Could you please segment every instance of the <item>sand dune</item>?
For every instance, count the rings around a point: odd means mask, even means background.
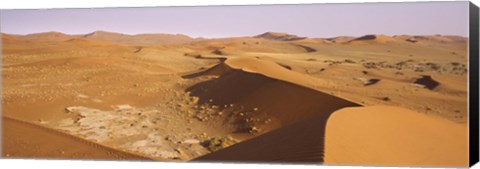
[[[428,41],[442,43],[453,43],[451,42],[458,43],[467,43],[468,38],[457,36],[451,36],[445,35],[447,36],[437,35],[426,35],[424,36],[414,36],[414,38],[415,38],[422,41]]]
[[[284,80],[302,82],[299,76],[295,77],[284,74],[280,66],[256,59],[236,58],[230,58],[223,64],[218,65],[206,71],[205,74],[212,72],[219,72],[218,69],[224,70],[218,79],[197,84],[186,90],[200,98],[199,103],[206,103],[210,102],[215,105],[241,105],[248,118],[258,119],[271,119],[271,122],[265,124],[263,120],[249,125],[267,133],[208,155],[195,159],[199,161],[236,161],[244,162],[248,161],[263,162],[297,162],[318,163],[323,161],[323,145],[325,124],[330,114],[336,110],[346,107],[359,106],[358,104],[293,83]],[[257,67],[257,64],[262,64],[262,67]]]
[[[187,89],[193,96],[199,97],[199,103],[210,103],[221,106],[226,105],[241,105],[246,114],[245,116],[264,120],[251,124],[262,130],[268,130],[292,124],[300,120],[319,114],[327,114],[343,107],[352,106],[356,106],[357,104],[302,86],[303,85],[308,86],[311,79],[303,78],[300,75],[296,76],[290,71],[284,69],[274,63],[253,58],[249,59],[243,58],[229,58],[223,63],[205,71],[202,75],[219,75],[220,77],[212,80],[199,83]],[[266,119],[271,119],[273,123],[263,126]],[[300,85],[303,81],[306,83]]]
[[[342,43],[347,42],[351,40],[355,39],[355,37],[349,36],[337,36],[339,37],[327,38],[325,39],[334,43]]]
[[[402,43],[406,41],[401,40],[385,35],[366,35],[364,36],[353,39],[349,41],[347,42],[349,43]]]
[[[177,34],[178,35],[166,34],[147,34],[129,35],[110,32],[100,31],[96,31],[82,36],[83,38],[104,41],[111,41],[120,43],[133,44],[170,44],[185,43],[193,41],[194,39],[185,35]]]
[[[238,162],[277,163],[308,163],[319,164],[324,161],[325,151],[324,145],[325,143],[325,125],[331,112],[318,112],[315,115],[296,123],[270,132],[221,150],[195,159],[192,161],[215,161]]]
[[[468,142],[468,130],[465,125],[457,124],[447,120],[438,118],[434,118],[405,109],[396,107],[380,106],[372,107],[346,108],[333,113],[327,122],[325,138],[325,164],[375,165],[398,166],[438,166],[461,167],[468,165],[468,147],[466,143]]]
[[[156,34],[130,35],[101,31],[84,35],[70,35],[54,32],[25,35],[2,34],[2,91],[4,126],[4,145],[10,157],[78,158],[111,159],[133,159],[144,158],[166,161],[206,160],[211,161],[274,162],[380,165],[464,166],[466,162],[467,96],[467,38],[447,35],[406,35],[390,36],[373,34],[357,37],[340,36],[333,38],[305,38],[285,33],[268,32],[257,36],[208,39],[197,39],[182,35]]]
[[[243,55],[246,53],[258,54],[263,53],[303,53],[307,52],[305,48],[300,46],[297,42],[302,41],[307,39],[292,41],[288,41],[272,40],[263,38],[247,37],[239,37],[237,38],[231,38],[211,39],[203,40],[190,43],[195,46],[201,47],[202,50],[206,48],[211,50],[210,53],[214,51],[219,51],[218,55],[219,54],[228,56],[229,55]]]
[[[269,32],[265,32],[267,33],[264,33],[253,37],[260,38],[262,38],[271,40],[288,41],[292,41],[305,39],[305,37],[299,37],[295,35],[291,35],[287,33]]]
[[[150,160],[149,158],[113,149],[91,142],[40,126],[26,122],[3,116],[2,121],[2,130],[2,156],[6,158],[16,158],[20,157],[29,158],[40,158],[63,159],[93,159],[116,160]]]
[[[211,154],[200,157],[194,161],[225,161],[246,162],[250,161],[261,162],[282,162],[319,163],[341,165],[374,165],[397,166],[442,166],[459,167],[467,165],[468,149],[466,145],[468,132],[465,126],[441,119],[436,119],[401,108],[384,106],[346,108],[327,114],[318,114],[311,118],[240,143]]]
[[[74,38],[77,38],[81,36],[75,35],[68,35],[60,32],[56,32],[52,31],[53,32],[36,33],[32,34],[28,34],[24,36],[22,36],[20,37],[26,39],[30,40],[34,40],[51,41],[62,41]]]
[[[23,35],[18,35],[14,37],[25,40],[48,41],[64,41],[72,39],[85,39],[101,41],[120,43],[129,44],[141,44],[145,45],[154,44],[175,44],[186,43],[190,42],[195,41],[195,39],[181,34],[144,34],[130,35],[118,33],[102,31],[96,31],[91,33],[85,34],[70,35],[59,32],[50,32],[38,33]]]

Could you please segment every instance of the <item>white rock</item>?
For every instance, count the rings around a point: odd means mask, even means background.
[[[123,105],[116,105],[115,108],[121,110],[133,109],[133,107],[129,106],[131,105],[125,104]]]
[[[195,139],[186,139],[188,140],[184,140],[183,143],[188,144],[198,144],[201,142],[199,140]]]
[[[90,97],[89,96],[82,94],[78,94],[77,97],[82,99],[86,99]]]

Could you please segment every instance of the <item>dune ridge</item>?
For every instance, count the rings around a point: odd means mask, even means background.
[[[351,107],[343,108],[329,114],[320,114],[289,126],[278,129],[257,137],[207,155],[202,156],[192,161],[212,161],[247,162],[251,161],[260,162],[317,163],[337,165],[371,165],[394,166],[414,166],[434,167],[443,166],[454,167],[467,166],[468,147],[464,144],[467,140],[467,127],[439,118],[432,118],[403,108],[388,106],[369,106],[365,107]],[[431,127],[443,129],[441,131],[432,129]],[[381,135],[386,137],[376,137]]]
[[[323,134],[326,121],[331,113],[344,107],[352,107],[361,105],[298,84],[302,76],[293,78],[285,72],[292,72],[272,62],[251,58],[229,58],[224,62],[195,75],[199,76],[210,75],[219,76],[219,78],[197,84],[187,89],[192,95],[199,97],[199,103],[208,103],[216,105],[241,105],[244,110],[258,109],[254,112],[246,114],[247,118],[262,119],[259,123],[250,124],[264,134],[222,150],[201,157],[195,160],[207,161],[211,160],[232,161],[281,162],[323,162]],[[287,142],[295,146],[278,146]],[[317,133],[307,139],[299,139],[305,138],[313,133]],[[269,123],[263,123],[268,117]],[[256,66],[263,65],[261,68]]]
[[[310,87],[315,81],[305,76],[301,76],[296,73],[283,68],[274,62],[262,60],[254,58],[229,58],[225,61],[196,75],[214,75],[219,76],[219,78],[196,84],[187,89],[192,95],[200,98],[199,103],[206,103],[211,99],[213,104],[218,105],[238,104],[243,106],[247,109],[257,108],[265,112],[274,113],[267,115],[279,119],[284,124],[291,124],[299,120],[318,112],[329,112],[345,106],[357,106],[358,104],[329,95]],[[298,100],[292,98],[298,98]]]

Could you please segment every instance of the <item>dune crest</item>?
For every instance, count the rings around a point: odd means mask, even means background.
[[[343,107],[352,106],[358,106],[358,104],[327,94],[308,87],[309,84],[298,84],[303,81],[298,76],[296,83],[292,83],[289,75],[282,74],[280,73],[289,71],[276,64],[268,65],[266,61],[259,61],[264,67],[256,67],[254,64],[242,65],[246,67],[239,67],[242,63],[230,63],[238,60],[232,61],[228,59],[225,64],[229,66],[233,65],[238,67],[228,67],[224,65],[214,66],[215,70],[210,69],[205,71],[204,75],[219,75],[219,78],[199,83],[187,89],[194,96],[199,97],[199,103],[210,103],[221,106],[233,104],[242,106],[246,111],[256,108],[259,110],[250,116],[257,118],[272,118],[275,123],[270,124],[266,126],[268,130],[292,124],[295,122],[314,115],[318,113],[328,113]],[[274,67],[269,70],[269,66]],[[308,83],[308,79],[303,80]],[[243,60],[243,59],[237,61],[239,62]]]

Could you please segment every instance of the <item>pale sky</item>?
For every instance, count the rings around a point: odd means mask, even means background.
[[[183,7],[131,8],[64,9],[34,10],[0,10],[0,29],[1,33],[24,34],[55,31],[71,34],[84,34],[99,30],[129,34],[156,33],[183,34],[194,37],[205,37],[209,38],[222,37],[252,36],[269,31],[276,32],[284,32],[301,36],[312,37],[357,36],[368,34],[376,34],[397,35],[401,34],[420,35],[430,35],[435,34],[468,36],[468,1],[458,2],[429,2],[407,3],[380,3],[292,5],[238,6]]]

